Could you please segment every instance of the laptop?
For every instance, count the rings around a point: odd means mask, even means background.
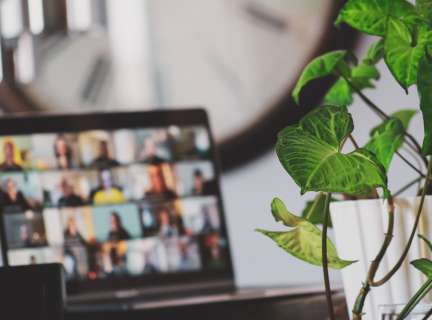
[[[59,262],[63,264],[67,277],[68,310],[100,310],[105,308],[138,309],[167,306],[182,303],[202,303],[210,301],[236,299],[232,261],[219,184],[219,171],[216,153],[206,112],[200,108],[187,110],[55,115],[36,114],[0,117],[0,198],[1,212],[0,227],[3,264],[11,266]],[[287,294],[279,290],[273,291],[246,293],[250,296]],[[301,292],[322,291],[321,288],[293,290],[294,294]]]

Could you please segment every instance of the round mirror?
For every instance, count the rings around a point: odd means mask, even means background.
[[[215,139],[221,148],[223,166],[228,167],[248,159],[275,139],[274,130],[280,128],[272,123],[291,107],[290,92],[303,68],[312,58],[332,45],[331,35],[335,30],[333,22],[343,1],[333,0],[144,0],[0,0],[1,39],[3,68],[1,72],[0,99],[5,111],[53,110],[62,111],[131,110],[135,109],[203,107],[208,111]],[[284,123],[297,122],[302,112],[297,111]],[[274,129],[265,131],[269,138],[261,134],[266,127]],[[338,44],[344,48],[348,43]]]

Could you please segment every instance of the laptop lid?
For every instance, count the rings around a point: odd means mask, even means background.
[[[163,287],[203,285],[207,283],[219,286],[223,283],[233,285],[233,271],[219,185],[219,172],[216,153],[205,111],[200,109],[175,111],[155,111],[145,112],[10,116],[0,118],[0,193],[1,215],[0,223],[3,260],[6,265],[20,265],[61,262],[66,270],[68,295],[78,294],[87,298],[98,295],[106,299],[138,294],[140,290],[150,293]]]

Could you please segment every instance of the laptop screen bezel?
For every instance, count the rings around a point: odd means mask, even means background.
[[[138,288],[148,288],[166,285],[177,285],[215,281],[234,281],[234,275],[225,215],[220,188],[220,167],[217,150],[212,136],[207,114],[205,110],[197,108],[195,109],[118,112],[102,112],[62,114],[55,113],[51,114],[38,113],[0,116],[0,136],[41,134],[39,133],[70,133],[94,130],[134,129],[152,127],[167,127],[171,125],[182,126],[188,126],[201,125],[207,127],[210,137],[210,152],[216,179],[216,186],[221,218],[221,233],[227,240],[227,265],[225,269],[147,275],[68,282],[67,287],[68,294],[78,294],[102,291],[114,291]],[[1,247],[4,266],[8,265],[7,249],[3,217],[0,221]],[[0,205],[0,213],[3,214],[3,209]]]

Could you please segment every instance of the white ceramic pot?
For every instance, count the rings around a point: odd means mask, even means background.
[[[350,316],[355,300],[366,277],[372,260],[374,260],[380,249],[388,226],[388,220],[387,201],[375,200],[365,200],[332,202],[330,208],[336,243],[335,243],[340,259],[360,261],[342,270],[342,275]],[[381,286],[372,288],[368,295],[363,310],[366,314],[362,319],[367,320],[378,320],[378,305],[406,303],[427,279],[408,262],[421,258],[431,258],[431,253],[425,243],[416,236],[407,257],[399,270],[388,282]],[[374,280],[380,280],[396,263],[399,259],[409,238],[414,222],[420,198],[394,199],[395,215],[394,236],[384,258],[381,263]],[[423,210],[417,233],[421,234],[432,241],[432,196],[426,196]]]

